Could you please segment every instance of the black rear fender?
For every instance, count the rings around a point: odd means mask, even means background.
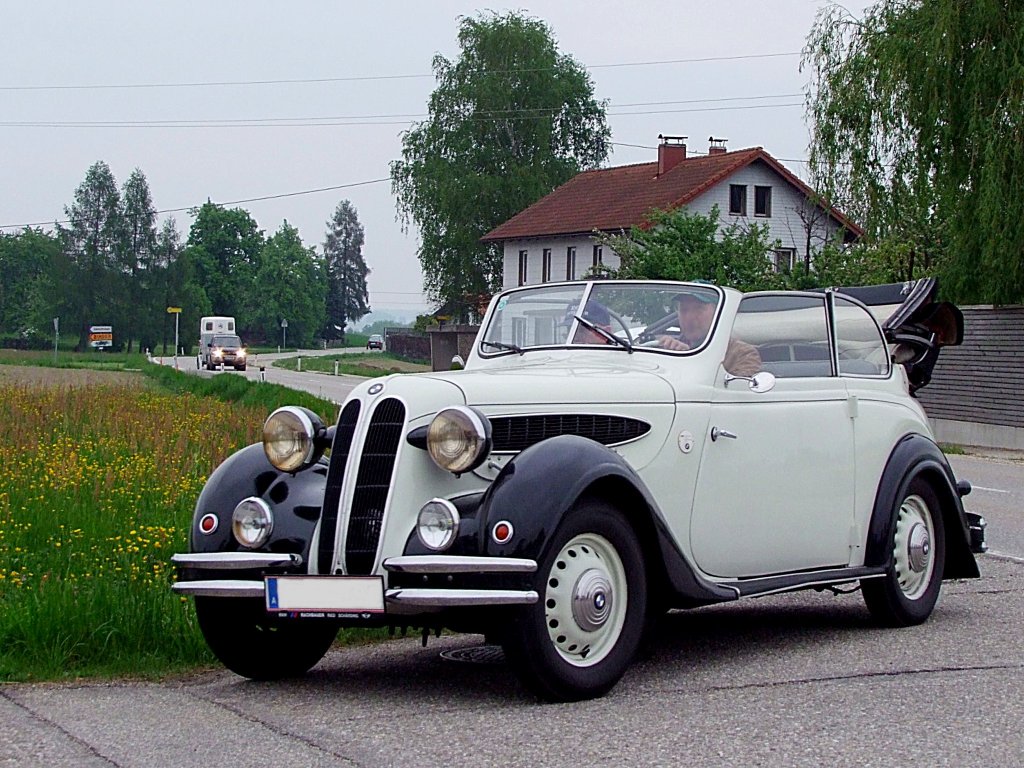
[[[946,536],[946,559],[943,579],[979,577],[980,573],[974,555],[971,551],[969,526],[956,485],[955,477],[943,453],[933,441],[922,435],[910,434],[901,439],[891,453],[878,486],[869,529],[865,562],[866,566],[889,566],[893,555],[891,545],[896,506],[913,479],[919,477],[927,481],[938,497]]]

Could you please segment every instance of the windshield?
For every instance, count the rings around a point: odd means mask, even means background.
[[[213,338],[212,343],[214,346],[223,347],[241,347],[242,345],[239,337],[231,335],[220,335]]]
[[[720,290],[712,286],[680,283],[633,283],[617,281],[567,283],[512,291],[500,297],[480,343],[480,353],[485,356],[522,352],[529,348],[559,346],[598,346],[633,351],[638,349],[682,353],[697,351],[705,346],[718,315],[722,295]]]

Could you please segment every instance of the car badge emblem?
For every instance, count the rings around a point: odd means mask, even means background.
[[[384,383],[375,383],[369,387],[368,392],[371,395],[375,395],[380,393],[384,388]]]

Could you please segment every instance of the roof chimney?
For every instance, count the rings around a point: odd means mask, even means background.
[[[726,138],[717,138],[713,136],[709,136],[709,147],[708,154],[713,155],[722,154],[728,152],[725,143],[729,140]]]
[[[686,136],[668,136],[659,134],[659,137],[662,141],[658,148],[658,176],[662,175],[670,170],[681,162],[686,159]]]

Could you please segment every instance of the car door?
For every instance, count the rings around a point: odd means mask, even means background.
[[[757,294],[745,297],[736,316],[732,336],[767,349],[786,350],[785,359],[762,361],[762,368],[776,375],[775,388],[759,394],[751,390],[746,380],[731,379],[720,369],[715,388],[694,501],[690,534],[693,559],[704,572],[718,577],[743,578],[846,565],[850,557],[855,481],[854,433],[846,384],[837,376],[824,295],[790,294]]]

